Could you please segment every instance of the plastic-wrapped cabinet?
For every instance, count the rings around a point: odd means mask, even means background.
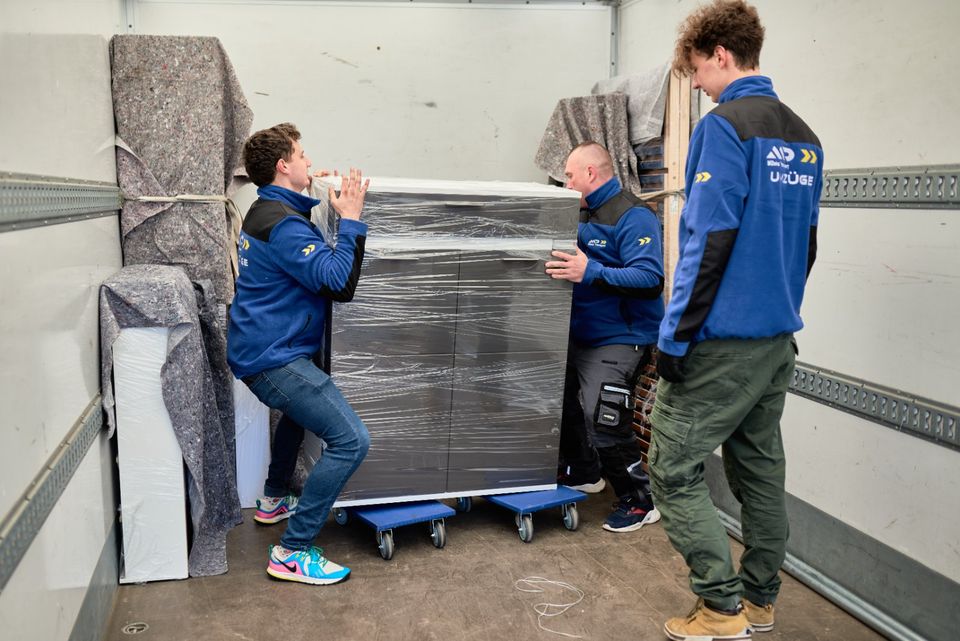
[[[330,367],[334,380],[371,432],[369,455],[340,495],[337,505],[370,504],[452,496],[470,496],[555,487],[564,374],[572,288],[569,282],[550,279],[543,270],[553,248],[573,252],[578,225],[579,195],[568,190],[529,183],[481,182],[372,178],[363,217],[369,228],[362,271],[354,301],[333,306]],[[312,194],[324,201],[314,212],[314,218],[329,240],[335,239],[336,216],[326,202],[327,187],[339,179],[315,181]],[[321,455],[320,441],[308,433],[304,450],[312,463]]]

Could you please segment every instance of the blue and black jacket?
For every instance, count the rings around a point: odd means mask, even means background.
[[[327,245],[319,229],[309,221],[309,210],[317,201],[275,186],[268,186],[258,190],[260,197],[250,208],[245,218],[239,240],[239,274],[231,310],[228,334],[228,362],[234,374],[242,378],[289,363],[301,357],[311,358],[322,347],[329,300],[344,302],[353,298],[362,265],[367,225],[359,221],[341,218],[335,249]]]
[[[586,254],[588,261],[583,281],[574,285],[571,324],[571,339],[579,344],[592,347],[614,344],[647,345],[656,342],[659,325],[664,313],[662,294],[664,280],[662,262],[663,253],[659,221],[654,213],[622,189],[617,178],[613,178],[586,197],[587,208],[581,210],[577,245]]]
[[[680,220],[679,255],[670,303],[660,329],[659,350],[675,356],[684,356],[692,343],[713,339],[745,339],[770,337],[797,331],[803,326],[799,313],[807,276],[816,256],[816,236],[822,180],[823,151],[816,135],[797,115],[779,101],[767,76],[751,76],[731,82],[719,97],[719,105],[699,122],[692,136],[686,170],[686,203]]]

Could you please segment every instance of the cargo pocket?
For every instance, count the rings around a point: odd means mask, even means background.
[[[652,427],[652,435],[649,460],[651,466],[670,460],[676,460],[684,456],[684,452],[688,435],[693,425],[695,418],[693,414],[667,405],[658,399],[655,403],[650,416]]]

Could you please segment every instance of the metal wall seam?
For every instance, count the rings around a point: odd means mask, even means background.
[[[99,393],[89,404],[66,436],[31,482],[24,493],[0,522],[0,591],[2,591],[41,528],[102,428],[103,424],[101,397]]]

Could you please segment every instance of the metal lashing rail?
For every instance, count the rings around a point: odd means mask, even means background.
[[[113,215],[122,207],[122,200],[119,188],[116,184],[0,172],[0,232],[11,231],[49,225],[65,223],[91,218]]]
[[[98,394],[90,403],[63,440],[28,486],[24,493],[0,522],[0,591],[2,591],[41,528],[102,428],[103,423],[101,398]]]
[[[960,165],[932,165],[926,166],[826,170],[824,174],[824,185],[820,203],[822,207],[941,209],[960,209]]]
[[[947,405],[804,363],[797,362],[789,390],[798,395],[900,431],[929,439],[939,444],[960,450],[960,408]]]

